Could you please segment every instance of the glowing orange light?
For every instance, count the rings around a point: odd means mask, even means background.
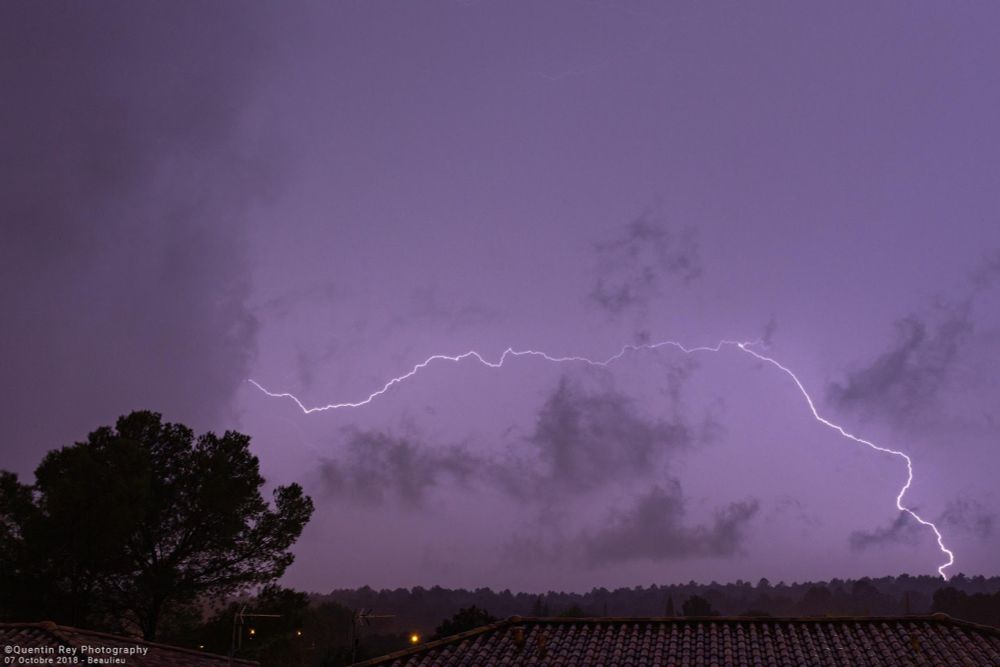
[[[419,635],[415,633],[414,633],[410,635],[410,640],[411,644],[415,644],[419,643],[420,639]]]
[[[295,635],[300,637],[302,636],[302,632],[301,630],[297,630]]]
[[[254,628],[250,628],[249,631],[250,636],[254,636],[256,632]]]

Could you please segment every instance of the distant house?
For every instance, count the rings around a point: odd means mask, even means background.
[[[358,664],[354,667],[452,667],[471,665],[527,665],[689,667],[884,667],[925,666],[1000,667],[1000,630],[937,615],[926,617],[860,618],[777,618],[717,617],[695,618],[513,618]]]
[[[51,622],[34,623],[0,623],[0,664],[32,664],[122,665],[129,667],[224,667],[230,664],[228,657],[204,652],[149,642],[139,639],[57,625]],[[231,665],[256,666],[257,662],[233,659]],[[3,663],[4,658],[13,658],[10,662]]]

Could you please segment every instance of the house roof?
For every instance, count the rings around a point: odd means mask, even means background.
[[[768,667],[777,666],[842,667],[963,666],[1000,666],[1000,630],[959,621],[942,614],[930,616],[890,617],[755,618],[743,617],[671,618],[530,618],[514,617],[454,636],[358,664],[354,667],[447,667],[519,665],[602,665],[608,667]]]
[[[75,648],[81,664],[121,664],[138,667],[221,667],[230,663],[228,657],[205,652],[149,642],[143,640],[59,625],[47,621],[35,623],[0,623],[0,645],[21,652],[9,654],[15,657],[46,658],[70,655],[64,651]],[[253,661],[234,659],[233,665],[255,666],[259,663]],[[113,657],[124,658],[124,662],[108,662]],[[95,659],[90,663],[86,662],[88,657]]]

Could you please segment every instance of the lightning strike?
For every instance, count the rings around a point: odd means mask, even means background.
[[[486,367],[500,369],[508,359],[515,357],[537,357],[551,363],[580,363],[597,367],[607,367],[629,353],[671,347],[679,350],[685,354],[700,352],[718,352],[727,347],[733,347],[779,370],[791,379],[803,397],[814,419],[821,424],[835,431],[843,437],[882,453],[900,458],[905,462],[907,473],[906,481],[897,494],[895,503],[898,510],[907,514],[922,525],[931,529],[935,536],[939,549],[948,559],[936,569],[940,576],[947,581],[946,569],[955,563],[954,553],[946,547],[942,534],[934,523],[923,518],[914,510],[903,504],[903,498],[912,485],[914,478],[912,458],[904,452],[881,446],[851,433],[839,425],[823,417],[818,411],[812,398],[799,378],[793,371],[774,359],[753,349],[759,343],[723,340],[712,346],[687,347],[675,341],[665,341],[647,344],[626,344],[615,354],[601,361],[579,356],[552,356],[542,351],[506,349],[496,361],[490,361],[475,350],[456,355],[436,354],[413,366],[407,373],[390,379],[384,385],[361,400],[308,407],[295,395],[285,392],[278,393],[270,391],[253,379],[247,380],[264,394],[273,398],[287,398],[294,402],[304,414],[309,414],[345,408],[358,408],[367,405],[387,392],[394,386],[406,381],[434,362],[443,361],[458,363],[472,358]]]
[[[919,523],[931,529],[935,536],[940,551],[947,557],[947,561],[937,568],[938,573],[945,581],[948,577],[944,571],[954,564],[955,560],[953,552],[945,546],[942,534],[934,523],[923,518],[912,509],[905,506],[902,501],[904,496],[911,486],[914,478],[912,460],[910,456],[901,451],[886,448],[854,435],[838,425],[821,416],[818,412],[811,397],[798,377],[789,369],[772,358],[752,350],[748,344],[738,342],[739,349],[762,361],[770,364],[782,371],[791,378],[806,401],[813,416],[817,421],[837,432],[842,436],[877,451],[893,455],[902,458],[905,462],[907,470],[907,478],[896,497],[896,506],[899,511],[907,513]]]

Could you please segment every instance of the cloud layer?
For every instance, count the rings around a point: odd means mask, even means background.
[[[690,519],[680,481],[667,476],[675,456],[704,443],[705,429],[695,429],[679,416],[660,420],[644,416],[633,400],[620,391],[606,387],[587,387],[581,379],[563,375],[537,412],[534,429],[504,455],[471,452],[464,446],[426,442],[411,424],[402,436],[384,431],[345,430],[339,456],[325,459],[319,469],[322,487],[333,499],[370,507],[394,503],[408,511],[427,509],[431,492],[453,484],[468,492],[483,488],[498,491],[521,510],[536,518],[536,527],[546,527],[544,537],[514,534],[507,541],[506,554],[518,561],[546,562],[568,558],[591,567],[638,559],[659,560],[695,557],[732,557],[738,555],[749,524],[760,508],[755,498],[730,503],[718,509],[704,525]],[[594,514],[583,524],[564,521],[579,506],[606,496],[610,489],[631,488],[625,508]],[[680,380],[675,373],[668,394],[679,402]]]
[[[193,425],[216,427],[254,353],[256,320],[245,305],[250,287],[245,217],[249,204],[275,187],[275,179],[260,152],[265,144],[248,135],[243,111],[251,104],[257,41],[251,28],[255,11],[237,17],[215,5],[194,13],[169,3],[135,12],[113,3],[9,6],[0,27],[0,75],[11,103],[0,106],[5,159],[0,170],[0,214],[5,236],[0,248],[0,294],[6,309],[2,345],[6,380],[20,389],[0,406],[0,427],[23,451],[16,462],[31,466],[29,452],[60,445],[130,408],[153,408]],[[59,427],[43,417],[47,408],[60,405]]]

